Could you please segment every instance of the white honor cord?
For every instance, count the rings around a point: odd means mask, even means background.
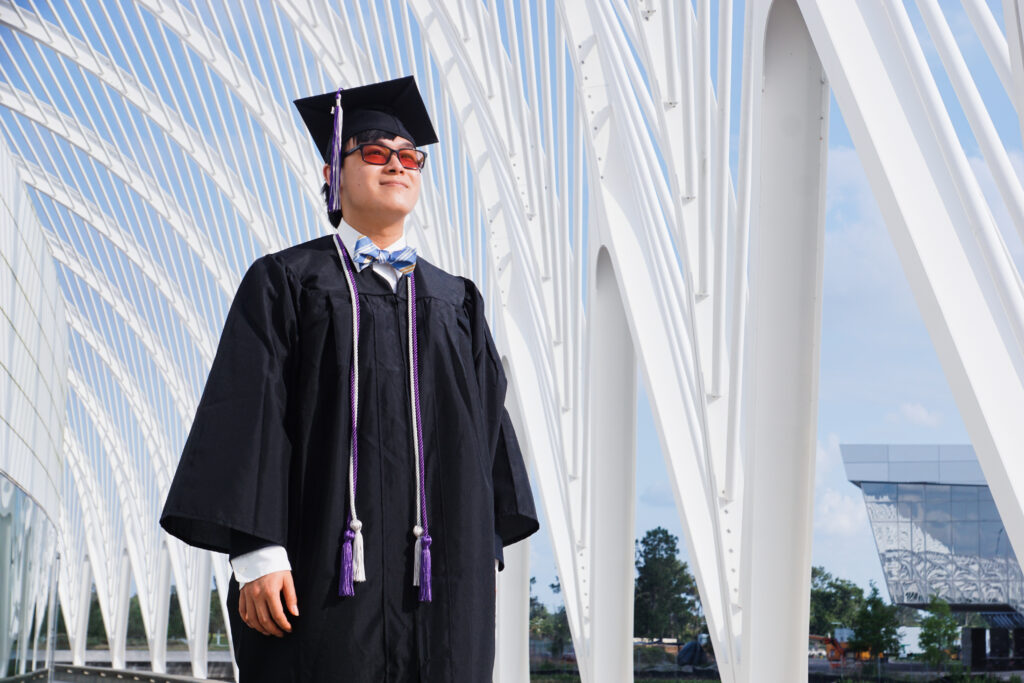
[[[346,262],[346,257],[342,250],[340,238],[334,240],[349,291],[352,310],[353,368],[353,404],[352,409],[353,423],[350,430],[353,435],[357,435],[358,411],[359,365],[358,358],[359,322],[356,312],[358,304],[355,295],[355,287],[352,274]],[[356,513],[355,494],[354,444],[355,437],[350,444],[350,451],[348,467],[348,494],[351,520],[350,526],[355,532],[355,538],[353,544],[353,580],[357,582],[365,581],[365,569],[363,559],[363,541],[361,531],[361,524]]]
[[[422,550],[421,536],[424,532],[422,525],[421,510],[422,490],[421,486],[419,452],[419,429],[416,406],[416,396],[418,392],[416,373],[416,360],[414,350],[414,296],[411,278],[407,278],[408,284],[408,349],[409,357],[411,418],[413,441],[413,454],[416,494],[415,508],[416,523],[412,531],[415,537],[413,585],[419,587]]]

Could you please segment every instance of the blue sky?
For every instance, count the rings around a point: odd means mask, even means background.
[[[830,109],[825,256],[812,562],[867,589],[870,581],[885,585],[860,490],[846,480],[839,452],[840,443],[969,443],[968,435],[834,97]],[[638,405],[636,537],[660,524],[680,538],[681,556],[686,560],[682,527],[676,510],[652,416],[641,381]],[[958,2],[940,2],[1019,177],[1024,169],[1019,119]],[[906,5],[954,124],[1017,265],[1024,265],[1024,253],[939,60],[914,7]],[[547,537],[535,536],[531,549],[531,569],[538,582],[534,593],[550,605],[560,602],[546,587],[554,578],[554,560]],[[989,3],[999,24],[1003,23],[1000,3]],[[742,18],[742,6],[734,11]]]

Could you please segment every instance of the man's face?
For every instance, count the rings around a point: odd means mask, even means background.
[[[396,154],[392,154],[386,165],[375,165],[363,161],[360,152],[356,151],[345,158],[341,169],[340,184],[340,193],[343,215],[347,221],[357,223],[369,221],[374,224],[390,224],[404,219],[412,210],[418,200],[421,184],[421,171],[407,169],[401,165]],[[402,136],[391,139],[379,139],[373,142],[392,149],[413,148],[412,142]],[[329,166],[324,166],[324,178],[329,182]],[[355,141],[348,141],[345,152],[356,146]]]

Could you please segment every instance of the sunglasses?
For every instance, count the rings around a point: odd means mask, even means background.
[[[343,159],[359,150],[363,162],[373,165],[384,165],[388,164],[393,154],[398,156],[399,163],[406,169],[413,170],[422,170],[426,160],[426,153],[418,149],[410,148],[395,149],[376,143],[362,143],[341,155]]]

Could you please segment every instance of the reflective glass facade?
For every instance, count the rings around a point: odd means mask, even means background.
[[[0,626],[0,679],[46,668],[50,647],[50,625],[47,617],[53,605],[57,547],[56,529],[38,504],[4,475],[0,473]]]
[[[1019,612],[1024,608],[1024,575],[972,450],[967,446],[842,446],[842,453],[849,480],[861,487],[891,599],[897,603],[917,606],[926,605],[933,593],[957,607],[996,612],[1010,608]]]
[[[1017,609],[1024,601],[1024,576],[1012,549],[988,488],[984,486],[961,485],[864,482],[861,486],[890,594],[895,602],[907,604],[926,604],[933,592],[954,605],[1009,605]]]

